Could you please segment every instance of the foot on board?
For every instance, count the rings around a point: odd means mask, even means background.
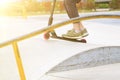
[[[88,33],[86,29],[81,30],[83,31],[77,32],[73,29],[72,30],[68,30],[68,32],[67,33],[62,35],[62,37],[72,39],[82,39],[84,37],[88,36]]]

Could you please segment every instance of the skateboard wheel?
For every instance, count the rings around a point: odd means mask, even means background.
[[[84,39],[82,39],[81,41],[82,43],[86,43],[88,42]]]
[[[47,32],[43,35],[45,40],[47,40],[51,37],[50,36],[49,32]]]

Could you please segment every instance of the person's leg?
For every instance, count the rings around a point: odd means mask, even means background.
[[[81,1],[82,0],[64,0],[64,5],[67,13],[70,19],[71,18],[79,17],[78,8],[77,10],[76,3],[77,3]],[[81,22],[76,22],[74,23],[73,24],[73,30],[78,34],[79,32],[81,36],[83,37],[83,36],[80,32],[81,32],[85,29],[82,24]],[[85,37],[87,35],[84,34]],[[67,36],[69,36],[68,34]],[[69,30],[69,32],[70,32],[70,31]],[[70,35],[71,37],[71,34]],[[66,36],[66,35],[65,34],[65,36]],[[64,37],[64,36],[63,35],[63,37]],[[74,36],[73,35],[73,37],[74,37]]]
[[[76,5],[76,3],[80,2],[80,0],[64,0],[64,5],[68,15],[70,18],[78,17],[79,16],[78,11]]]

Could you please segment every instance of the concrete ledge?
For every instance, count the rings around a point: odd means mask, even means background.
[[[55,72],[66,71],[76,69],[86,68],[98,66],[109,64],[118,63],[120,62],[120,46],[108,46],[106,47],[102,47],[93,49],[80,53],[76,54],[78,55],[73,56],[70,58],[62,62],[58,65],[49,71],[49,73]]]

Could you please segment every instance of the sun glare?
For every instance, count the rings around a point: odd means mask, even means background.
[[[17,0],[0,0],[0,7],[5,7],[10,3],[15,1]]]

